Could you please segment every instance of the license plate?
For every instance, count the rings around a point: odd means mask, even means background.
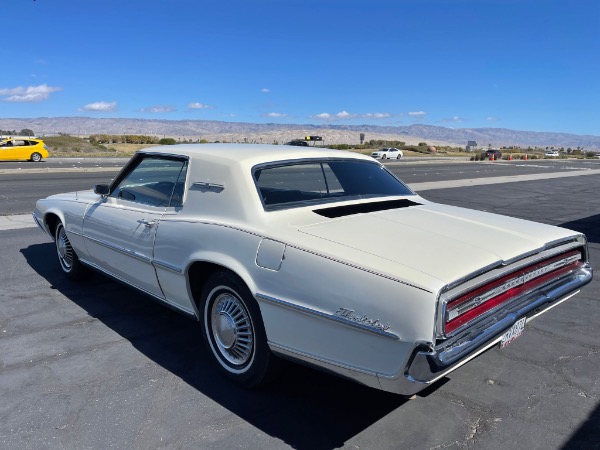
[[[526,319],[527,318],[523,317],[516,322],[511,328],[502,335],[500,343],[500,348],[504,348],[518,338],[523,332],[525,328]]]

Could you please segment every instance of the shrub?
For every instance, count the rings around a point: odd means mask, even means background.
[[[174,145],[178,142],[173,138],[163,138],[159,140],[159,144],[162,145]]]

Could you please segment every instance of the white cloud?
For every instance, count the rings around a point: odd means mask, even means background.
[[[362,117],[366,118],[379,119],[383,119],[391,117],[391,114],[389,113],[368,113],[361,116]]]
[[[356,117],[356,115],[355,114],[351,114],[344,110],[345,111],[338,112],[335,116],[336,119],[350,119]]]
[[[499,119],[495,117],[488,117],[487,116],[486,121],[496,121]]]
[[[411,112],[408,112],[409,117],[410,116],[417,117],[426,115],[427,113],[423,111],[415,111]]]
[[[266,88],[262,88],[261,91],[263,93],[269,93],[270,91],[270,89]]]
[[[393,116],[389,113],[374,113],[354,114],[344,110],[333,115],[329,113],[321,113],[310,117],[318,119],[330,121],[341,120],[347,120],[360,118],[365,119],[383,119],[388,118]]]
[[[271,112],[266,114],[265,113],[265,117],[269,117],[276,118],[286,117],[287,115],[287,114],[275,112]]]
[[[2,100],[10,102],[38,102],[47,100],[51,93],[63,90],[59,87],[51,87],[45,84],[36,86],[9,88],[0,89],[0,96],[7,96]]]
[[[192,102],[187,105],[187,109],[191,110],[198,109],[210,109],[213,108],[209,105],[204,104],[199,102]]]
[[[95,102],[84,105],[80,110],[84,111],[103,112],[109,112],[117,110],[117,102],[105,102],[99,101],[101,102]]]
[[[139,111],[149,113],[166,113],[176,111],[176,108],[172,106],[164,105],[155,105],[157,106],[146,107],[148,108],[143,108]]]

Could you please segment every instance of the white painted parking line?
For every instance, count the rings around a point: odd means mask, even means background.
[[[20,215],[14,215],[0,216],[0,231],[4,231],[18,229],[30,228],[38,226],[35,223],[31,214],[24,214]]]
[[[600,169],[592,169],[590,170],[581,170],[577,171],[535,174],[493,177],[454,180],[430,182],[414,183],[408,185],[416,192],[437,189],[444,189],[473,186],[508,183],[517,182],[542,180],[577,176],[600,175]]]

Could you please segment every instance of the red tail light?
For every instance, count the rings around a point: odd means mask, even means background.
[[[445,335],[449,334],[491,310],[523,294],[529,292],[577,269],[583,264],[582,255],[579,250],[573,250],[525,267],[483,286],[479,287],[448,302],[446,306],[445,317]]]

